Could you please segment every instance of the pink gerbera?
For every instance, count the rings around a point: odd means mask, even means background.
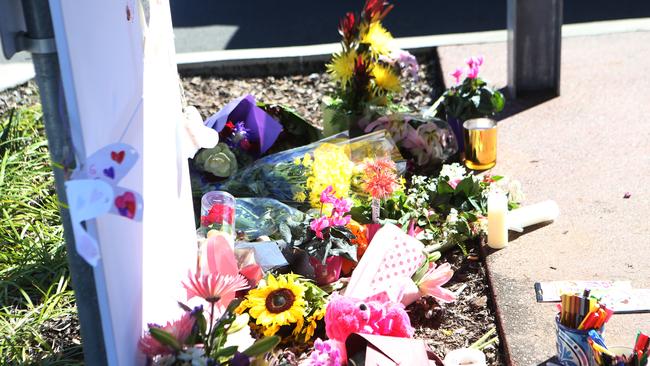
[[[195,321],[195,319],[190,312],[186,312],[180,319],[172,322],[167,322],[166,326],[160,326],[153,324],[149,324],[149,328],[158,328],[174,337],[178,344],[184,344],[187,339],[191,334]],[[143,336],[141,337],[138,343],[138,347],[146,356],[151,357],[162,355],[170,354],[174,351],[167,346],[163,345],[148,332]]]
[[[187,291],[188,300],[196,296],[200,297],[211,303],[221,302],[226,307],[234,298],[237,291],[249,288],[248,281],[245,277],[239,274],[235,275],[223,275],[219,273],[202,274],[197,273],[193,275],[190,271],[188,274],[188,283],[183,282],[183,285]]]

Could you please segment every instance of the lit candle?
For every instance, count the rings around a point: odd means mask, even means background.
[[[505,193],[500,191],[493,191],[489,193],[488,200],[488,246],[495,249],[500,249],[506,246],[508,242],[508,228],[507,223],[508,201]]]
[[[512,230],[523,231],[523,228],[540,223],[555,220],[559,214],[559,208],[556,202],[551,200],[547,200],[536,204],[516,209],[511,211],[508,216],[508,225]]]

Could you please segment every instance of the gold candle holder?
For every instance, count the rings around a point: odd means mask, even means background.
[[[465,166],[470,169],[475,170],[486,170],[496,166],[497,146],[497,122],[488,118],[477,118],[468,120],[463,123],[463,133],[465,149],[464,153],[465,157]]]

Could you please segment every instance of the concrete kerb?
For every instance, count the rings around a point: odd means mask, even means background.
[[[214,74],[227,77],[242,76],[282,75],[322,71],[323,64],[328,61],[332,53],[338,51],[341,46],[337,43],[303,46],[198,52],[177,54],[177,62],[179,71],[184,74]],[[396,43],[398,47],[409,51],[417,55],[428,53],[440,46],[505,42],[508,36],[506,30],[397,38]],[[562,29],[563,37],[572,37],[630,32],[650,31],[650,18],[631,19],[593,22],[563,25]]]

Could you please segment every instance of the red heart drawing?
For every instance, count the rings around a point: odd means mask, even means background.
[[[123,195],[119,196],[115,199],[115,205],[117,208],[120,215],[132,219],[135,217],[136,208],[136,204],[135,195],[131,192],[125,192]]]
[[[125,156],[125,151],[123,150],[118,152],[112,151],[111,154],[111,159],[118,163],[119,164],[121,164]]]

